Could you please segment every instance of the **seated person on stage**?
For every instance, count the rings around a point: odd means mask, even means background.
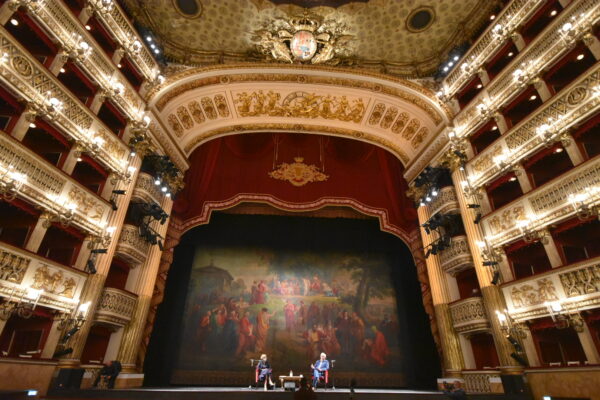
[[[258,382],[264,382],[264,390],[267,390],[267,385],[274,388],[274,384],[272,380],[272,369],[269,362],[268,362],[266,354],[262,354],[259,362],[257,366],[258,374]]]
[[[325,376],[325,371],[329,370],[330,366],[329,367],[329,362],[326,358],[326,354],[321,352],[320,358],[315,364],[311,364],[311,368],[313,369],[313,386],[316,390],[320,377],[321,378]]]
[[[101,379],[106,380],[108,389],[113,389],[115,384],[116,379],[119,374],[121,370],[121,363],[118,361],[110,361],[104,364],[104,365],[98,374],[93,384],[93,387],[97,387]]]

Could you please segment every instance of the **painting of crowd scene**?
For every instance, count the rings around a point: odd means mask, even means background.
[[[236,371],[249,370],[249,360],[258,358],[263,353],[267,354],[276,375],[294,370],[306,373],[321,352],[325,352],[329,360],[335,360],[334,369],[341,371],[373,371],[400,372],[402,356],[399,349],[398,336],[399,331],[394,290],[391,283],[389,262],[381,255],[297,252],[283,252],[270,249],[244,248],[198,248],[194,259],[184,313],[184,328],[182,332],[178,367],[185,370],[219,370]]]

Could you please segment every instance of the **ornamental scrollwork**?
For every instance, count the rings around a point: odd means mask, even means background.
[[[77,209],[80,213],[88,218],[96,221],[101,219],[103,215],[105,209],[100,202],[96,200],[93,196],[87,195],[84,191],[77,188],[73,186],[69,192],[68,196],[69,200],[77,205]]]
[[[2,280],[19,284],[21,283],[28,268],[31,261],[30,259],[26,258],[5,250],[0,250],[0,280]]]
[[[535,283],[532,282],[518,286],[514,286],[511,290],[510,294],[513,305],[516,308],[539,305],[546,302],[558,300],[558,295],[553,282],[548,278],[535,280]]]
[[[32,288],[44,290],[45,292],[71,298],[73,298],[77,282],[71,277],[65,277],[62,270],[51,269],[46,265],[42,265],[41,267],[37,268],[34,274]]]

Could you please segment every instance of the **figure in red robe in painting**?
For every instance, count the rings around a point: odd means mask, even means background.
[[[249,312],[245,312],[243,316],[239,321],[239,326],[238,345],[236,351],[236,356],[243,355],[245,351],[249,350],[253,344],[255,340],[253,333],[253,326],[250,322],[249,317]]]
[[[210,326],[211,318],[211,312],[209,309],[201,319],[197,332],[197,340],[200,347],[201,351],[206,351],[205,341],[209,334],[211,329],[211,324]]]
[[[269,323],[270,318],[274,314],[269,314],[267,308],[263,308],[257,316],[256,342],[255,351],[258,352],[263,352],[266,347],[266,343],[270,324]]]
[[[295,318],[296,306],[288,299],[283,309],[285,317],[286,325],[286,329],[289,333],[290,332],[294,329],[295,323]]]
[[[266,297],[267,287],[264,281],[260,281],[260,282],[257,287],[255,298],[255,304],[265,304],[266,302]]]
[[[372,360],[377,364],[381,366],[384,366],[390,353],[385,336],[378,330],[376,326],[373,326],[372,328],[375,335],[371,349],[370,355]]]

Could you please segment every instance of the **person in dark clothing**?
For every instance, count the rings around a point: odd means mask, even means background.
[[[445,382],[443,383],[444,387],[443,393],[451,400],[467,400],[466,392],[460,386],[460,381],[456,381],[452,384]]]
[[[122,369],[120,361],[113,360],[115,361],[110,361],[104,364],[104,365],[97,376],[93,384],[93,387],[97,387],[101,379],[106,380],[107,384],[107,388],[113,389],[115,384],[116,379]]]

